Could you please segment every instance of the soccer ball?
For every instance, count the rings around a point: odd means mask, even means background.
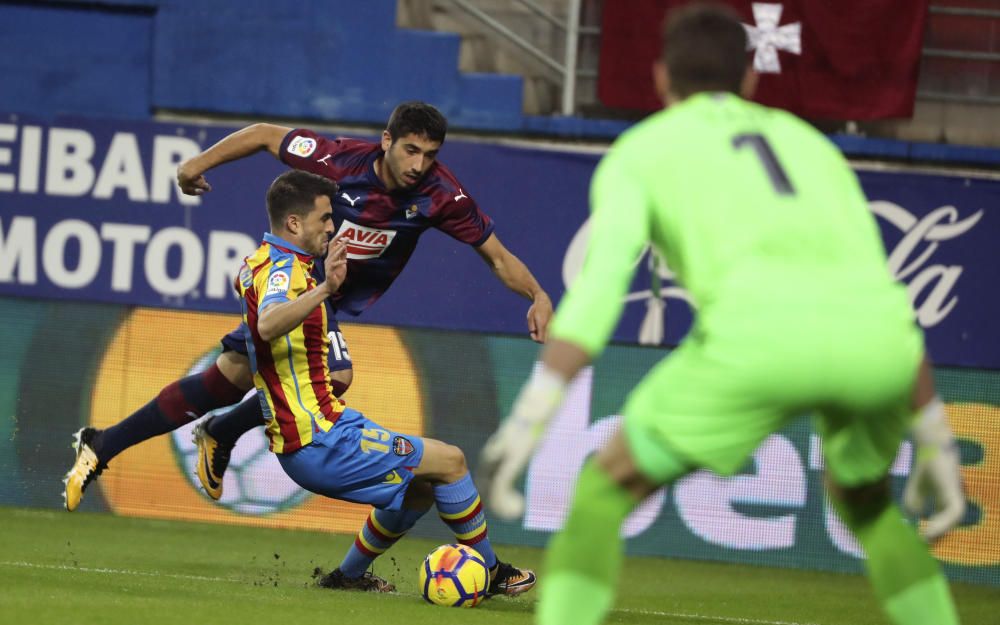
[[[475,550],[462,544],[446,544],[438,547],[427,556],[421,565],[419,571],[421,592],[424,599],[430,603],[448,607],[475,607],[484,599],[489,583],[489,572],[483,557]]]

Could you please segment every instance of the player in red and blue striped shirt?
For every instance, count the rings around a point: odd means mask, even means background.
[[[379,298],[400,273],[415,249],[420,235],[433,227],[485,253],[480,247],[497,245],[493,222],[464,190],[453,174],[435,158],[442,142],[410,133],[395,148],[391,139],[383,139],[382,144],[347,138],[331,140],[308,130],[289,130],[275,128],[276,133],[285,133],[279,147],[279,158],[289,166],[337,180],[340,190],[333,200],[335,232],[348,245],[349,277],[333,299],[337,310],[353,315],[359,314]],[[404,160],[390,158],[391,152],[399,152]]]

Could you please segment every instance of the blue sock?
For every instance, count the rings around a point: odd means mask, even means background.
[[[426,511],[410,510],[405,509],[394,511],[373,509],[371,513],[339,567],[347,578],[357,578],[364,574],[374,560],[387,550],[407,532]]]
[[[498,563],[487,534],[487,525],[479,494],[468,472],[461,479],[453,483],[435,486],[433,491],[440,518],[454,531],[457,542],[471,547],[482,555],[487,565],[491,569]]]

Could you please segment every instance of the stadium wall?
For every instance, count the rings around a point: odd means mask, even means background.
[[[60,508],[60,479],[71,461],[70,434],[82,425],[108,426],[146,402],[161,386],[210,364],[218,353],[218,338],[239,320],[235,315],[82,303],[3,298],[0,307],[5,323],[0,331],[11,366],[0,377],[0,410],[16,417],[0,423],[0,505]],[[861,571],[861,549],[834,514],[823,493],[820,442],[804,417],[768,439],[739,476],[727,480],[700,472],[656,493],[630,517],[623,528],[631,553],[853,572]],[[474,454],[509,409],[537,350],[526,337],[344,323],[357,375],[347,403],[390,428],[445,439]],[[125,451],[89,490],[80,509],[131,516],[355,533],[365,520],[368,508],[313,496],[301,490],[283,474],[260,429],[247,435],[236,449],[220,503],[208,499],[197,485],[190,425]],[[569,398],[532,462],[526,475],[527,513],[522,523],[490,522],[495,542],[542,546],[565,519],[573,481],[587,454],[609,438],[619,419],[615,414],[627,391],[668,349],[616,344],[574,382]],[[961,446],[964,478],[973,509],[964,525],[933,548],[953,579],[1000,586],[1000,492],[997,488],[1000,410],[1000,373],[938,367],[939,386]],[[911,447],[905,442],[892,469],[893,488],[898,496],[910,467]],[[432,514],[414,530],[419,534],[447,539],[446,529]]]
[[[236,324],[238,304],[228,287],[243,255],[252,250],[264,227],[263,192],[282,166],[265,154],[209,173],[214,190],[202,198],[179,196],[172,181],[176,164],[232,131],[232,127],[73,118],[45,119],[3,114],[0,118],[0,337],[7,362],[0,376],[0,436],[0,504],[58,508],[70,434],[83,424],[109,425],[149,400],[163,385],[213,360],[218,338]],[[960,442],[971,506],[962,528],[934,547],[954,578],[1000,586],[1000,365],[995,241],[1000,237],[1000,182],[986,176],[867,170],[859,172],[890,254],[890,269],[908,286],[938,369],[938,382]],[[431,232],[394,288],[359,321],[343,326],[358,370],[348,401],[387,426],[442,438],[462,446],[471,457],[507,411],[537,352],[524,333],[525,302],[500,287],[471,250]],[[807,420],[800,420],[767,441],[741,476],[726,480],[698,474],[651,498],[625,526],[633,552],[849,571],[859,570],[858,548],[828,510],[820,488],[821,461]],[[523,524],[492,523],[496,540],[541,545],[562,520],[572,479],[586,454],[608,436],[625,391],[686,332],[691,316],[686,297],[659,258],[642,257],[614,347],[574,384],[572,400],[534,460],[526,480],[530,507]],[[579,268],[586,229],[587,182],[600,153],[450,140],[442,152],[469,192],[497,221],[497,236],[526,261],[556,301]],[[310,497],[289,485],[261,444],[241,446],[222,504],[214,504],[195,490],[187,431],[145,443],[117,458],[88,494],[83,508],[129,515],[355,531],[364,513],[357,508]],[[905,444],[893,469],[897,491],[909,469],[911,450]],[[665,318],[647,303],[657,295],[667,301]],[[419,531],[432,534],[443,531],[429,521]]]
[[[0,294],[223,312],[237,311],[231,280],[244,256],[255,248],[267,225],[263,203],[267,186],[285,167],[266,153],[208,172],[214,191],[203,197],[183,196],[175,185],[176,165],[234,131],[237,127],[68,117],[51,120],[0,112]],[[858,171],[888,251],[890,269],[908,288],[936,364],[1000,369],[1000,297],[994,289],[997,269],[995,241],[1000,240],[1000,178],[989,174],[957,175],[885,167]],[[587,197],[589,178],[602,152],[450,139],[443,148],[442,159],[462,181],[463,189],[496,221],[496,235],[530,267],[556,300],[582,267],[582,248],[588,235]],[[500,286],[474,252],[435,232],[429,232],[395,286],[361,320],[370,323],[519,334],[524,332],[524,301]],[[616,340],[676,344],[689,328],[691,316],[687,295],[673,283],[669,267],[647,253],[640,261]],[[648,314],[656,276],[666,303],[666,318]]]

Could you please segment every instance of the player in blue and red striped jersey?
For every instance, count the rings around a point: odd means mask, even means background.
[[[335,317],[340,311],[356,316],[377,300],[406,265],[421,233],[433,227],[474,248],[505,286],[533,301],[527,315],[530,337],[543,343],[552,310],[551,301],[525,265],[504,247],[494,232],[493,221],[485,214],[449,170],[436,160],[447,131],[447,121],[433,106],[418,102],[405,102],[395,109],[379,143],[348,139],[329,140],[310,131],[259,123],[235,132],[178,168],[178,184],[186,194],[199,195],[212,190],[203,173],[219,165],[265,150],[291,166],[337,180],[341,188],[332,200],[334,228],[348,244],[349,279],[327,303],[328,332],[337,347],[329,352],[330,381],[338,397],[347,389],[353,378],[350,357]],[[76,434],[76,461],[66,477],[66,508],[71,511],[78,506],[84,490],[119,452],[148,438],[171,431],[215,409],[234,404],[252,385],[245,345],[245,330],[242,326],[222,339],[224,351],[211,368],[168,385],[156,398],[124,420],[103,431],[85,427]],[[206,491],[214,500],[222,496],[222,476],[228,464],[230,450],[241,434],[263,423],[259,402],[251,398],[227,413],[200,425],[194,430],[199,450],[198,475]]]
[[[347,246],[343,236],[328,240],[333,231],[331,197],[336,193],[337,183],[317,175],[292,169],[278,177],[268,190],[267,201],[270,228],[259,248],[245,260],[237,280],[257,396],[267,416],[267,437],[284,471],[301,487],[327,497],[371,505],[375,507],[341,565],[330,573],[317,575],[320,587],[386,592],[395,589],[389,582],[366,571],[373,560],[399,539],[433,504],[460,542],[474,545],[491,568],[491,593],[520,594],[534,586],[535,574],[500,562],[491,546],[479,493],[471,480],[462,451],[440,441],[386,430],[334,396],[327,365],[330,342],[325,301],[338,292],[348,274]],[[320,262],[326,267],[322,279],[317,279],[312,270]],[[315,259],[329,249],[324,261]]]

